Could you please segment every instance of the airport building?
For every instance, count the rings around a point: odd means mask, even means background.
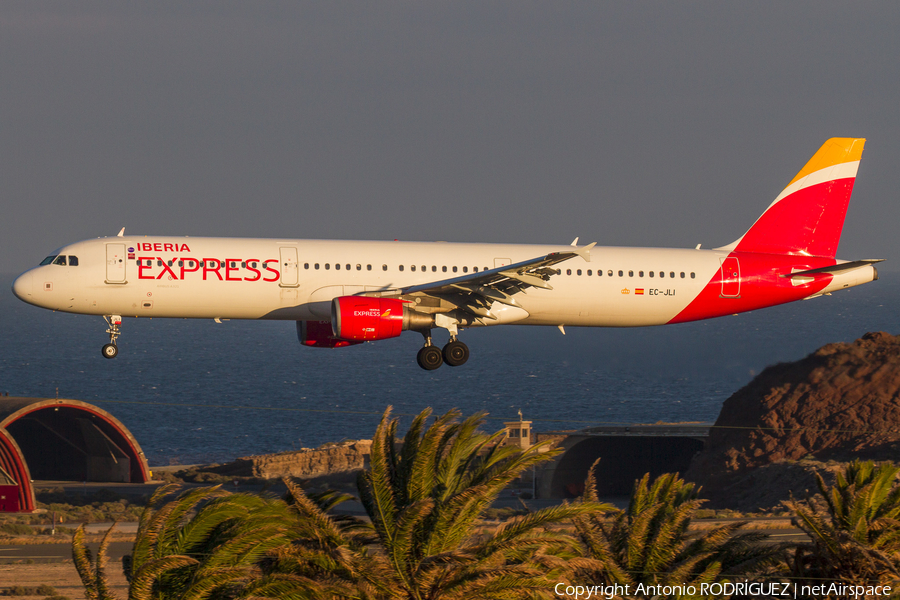
[[[1,397],[0,402],[0,512],[29,512],[35,509],[34,480],[96,482],[145,483],[150,480],[150,473],[145,456],[135,438],[120,421],[107,412],[93,405],[78,400],[13,397]]]

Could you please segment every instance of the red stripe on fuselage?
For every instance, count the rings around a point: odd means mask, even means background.
[[[676,323],[693,321],[749,311],[799,300],[819,292],[832,281],[831,274],[815,274],[813,281],[802,285],[793,285],[791,279],[780,275],[798,271],[818,268],[837,264],[834,259],[828,258],[737,252],[733,252],[727,256],[737,258],[740,265],[740,297],[722,297],[722,272],[721,267],[696,298],[668,323]]]

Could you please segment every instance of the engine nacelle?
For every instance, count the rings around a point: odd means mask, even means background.
[[[409,302],[393,298],[385,298],[361,296],[343,296],[332,299],[332,331],[335,337],[346,340],[365,341],[387,339],[399,336],[402,331],[412,329],[425,329],[433,326],[433,317],[408,309]]]
[[[305,346],[320,348],[336,348],[354,345],[362,342],[356,341],[341,339],[333,335],[332,327],[330,321],[297,321],[297,332],[300,343]]]

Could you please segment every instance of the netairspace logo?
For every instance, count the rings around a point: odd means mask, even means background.
[[[793,598],[815,596],[839,597],[853,600],[883,596],[890,596],[892,590],[891,586],[868,586],[834,583],[814,585],[801,585],[789,582],[743,582],[704,583],[697,585],[647,585],[642,583],[635,586],[618,584],[600,585],[574,585],[563,582],[555,584],[554,593],[560,597],[582,600],[612,600],[623,597],[632,596],[654,597],[659,596],[684,596],[721,597],[744,595],[760,597],[776,597]]]

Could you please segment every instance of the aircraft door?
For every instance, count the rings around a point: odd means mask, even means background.
[[[721,259],[721,292],[720,297],[727,298],[740,298],[740,271],[739,262],[737,257],[727,257]]]
[[[299,275],[298,252],[296,247],[282,247],[279,249],[280,255],[281,277],[279,285],[282,287],[295,287],[299,286]]]
[[[126,255],[124,243],[108,243],[106,246],[106,283],[111,284],[122,284],[126,283]]]

